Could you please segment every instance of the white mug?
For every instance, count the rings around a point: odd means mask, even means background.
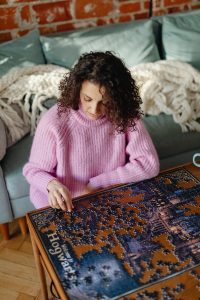
[[[200,153],[197,153],[193,155],[193,164],[198,167],[200,167],[200,163],[197,163],[196,159],[197,161],[199,159],[200,161]]]

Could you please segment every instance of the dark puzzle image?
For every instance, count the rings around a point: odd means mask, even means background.
[[[31,222],[37,231],[50,260],[54,265],[55,270],[69,299],[167,299],[186,299],[188,298],[174,298],[181,292],[183,296],[191,278],[196,281],[193,297],[188,299],[200,299],[200,181],[184,168],[180,168],[160,175],[155,178],[141,182],[123,185],[90,195],[78,198],[74,200],[75,209],[70,213],[50,208],[30,214]],[[155,287],[159,284],[159,290]]]

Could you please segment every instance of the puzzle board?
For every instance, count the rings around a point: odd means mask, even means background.
[[[184,168],[180,168],[160,175],[156,178],[133,184],[124,185],[91,195],[76,199],[74,212],[69,213],[49,208],[30,214],[30,219],[40,239],[69,299],[137,299],[181,299],[177,295],[182,295],[182,299],[200,299],[200,181]],[[195,298],[184,298],[189,282],[194,285],[193,292]]]

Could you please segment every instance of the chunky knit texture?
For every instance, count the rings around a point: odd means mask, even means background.
[[[88,183],[95,189],[104,188],[114,184],[136,182],[156,176],[159,171],[159,161],[156,151],[149,135],[143,125],[141,120],[137,121],[135,131],[127,130],[127,133],[119,134],[113,131],[113,127],[109,121],[104,117],[97,120],[90,120],[81,110],[75,111],[71,110],[69,115],[63,114],[59,118],[57,114],[57,106],[55,105],[42,117],[37,128],[32,147],[29,162],[24,166],[23,173],[30,185],[30,196],[32,201],[36,208],[47,206],[48,202],[47,185],[49,181],[56,178],[68,187],[73,197],[80,196]]]

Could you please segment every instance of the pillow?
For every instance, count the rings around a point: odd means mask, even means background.
[[[80,32],[76,34],[71,33],[67,36],[47,37],[42,36],[41,40],[46,58],[48,63],[57,64],[68,68],[72,67],[82,53],[93,51],[104,51],[108,50],[112,51],[126,63],[127,67],[131,67],[144,62],[152,62],[160,59],[157,47],[154,40],[152,21],[149,20],[145,22],[136,21],[127,23],[120,26],[118,24],[100,27],[96,29],[84,30],[82,34]]]
[[[45,57],[44,57],[39,37],[39,31],[35,30],[33,30],[24,36],[10,41],[5,43],[0,44],[0,76],[5,75],[11,68],[16,67],[20,67],[33,64],[45,64]]]
[[[200,12],[194,12],[174,17],[172,16],[163,16],[163,29],[162,36],[164,51],[164,55],[165,59],[172,60],[180,60],[189,63],[195,67],[200,70]]]

